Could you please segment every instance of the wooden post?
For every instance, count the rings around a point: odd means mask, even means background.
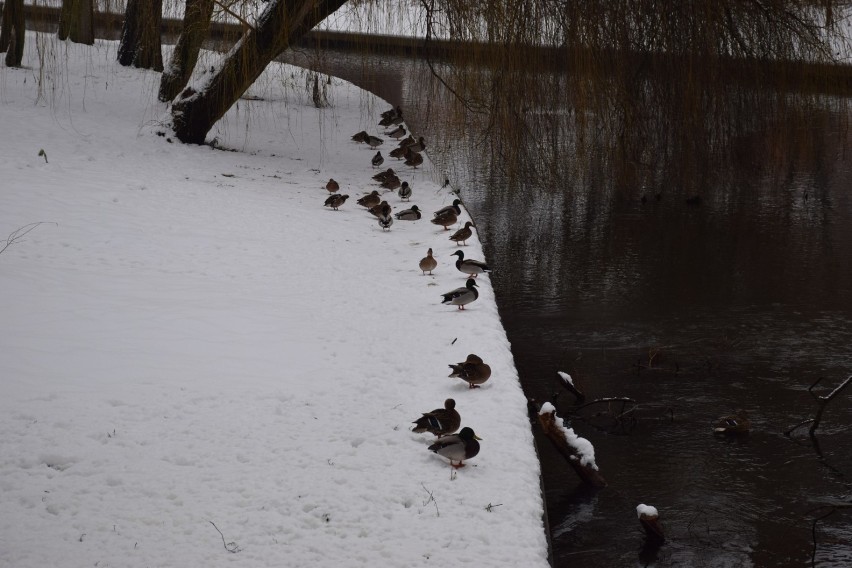
[[[640,523],[645,531],[646,537],[649,543],[658,545],[663,543],[665,539],[663,528],[659,520],[659,516],[657,508],[643,504],[640,504],[636,509],[637,514]]]

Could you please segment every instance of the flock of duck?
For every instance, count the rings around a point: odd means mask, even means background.
[[[413,433],[431,433],[438,438],[427,449],[448,459],[453,468],[464,467],[464,461],[477,455],[480,449],[479,438],[470,427],[461,427],[461,418],[453,398],[445,400],[444,407],[424,413],[414,422]],[[422,219],[423,213],[416,204],[393,214],[393,207],[384,197],[395,192],[401,202],[410,202],[413,192],[410,182],[401,180],[392,167],[374,174],[371,179],[380,184],[383,191],[375,190],[357,199],[357,204],[374,216],[383,231],[389,231],[395,221],[415,221]],[[401,109],[398,106],[382,113],[379,125],[388,129],[384,134],[398,142],[398,146],[389,153],[389,157],[403,160],[406,166],[416,169],[424,160],[422,152],[427,148],[423,137],[415,138],[406,131]],[[455,265],[458,271],[468,276],[465,286],[441,294],[443,304],[456,306],[460,311],[479,298],[476,279],[480,274],[490,273],[490,268],[482,261],[465,258],[463,250],[457,250]],[[471,353],[464,361],[449,365],[452,371],[449,377],[461,379],[468,383],[470,389],[478,388],[491,377],[491,367],[476,355]],[[462,212],[460,199],[454,199],[453,203],[434,212],[431,222],[447,231],[457,223]],[[374,168],[380,168],[386,160],[378,148],[385,143],[382,138],[361,131],[350,137],[354,142],[366,144],[377,151],[370,161]],[[349,195],[338,193],[341,185],[331,177],[325,186],[329,194],[323,205],[336,211],[346,203]],[[469,221],[448,237],[462,247],[472,237],[474,224]],[[431,274],[439,266],[430,247],[426,256],[419,261],[420,271]]]

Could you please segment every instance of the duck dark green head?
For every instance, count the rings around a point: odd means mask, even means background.
[[[469,278],[466,283],[466,286],[467,288],[478,287],[478,286],[475,279],[471,278]]]
[[[463,251],[459,250],[456,251],[452,253],[451,252],[451,256],[458,256],[459,261],[460,260],[464,260],[464,255]]]
[[[457,435],[463,440],[482,440],[482,438],[478,437],[470,427],[464,427]]]

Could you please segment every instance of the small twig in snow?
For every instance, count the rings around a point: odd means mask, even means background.
[[[23,226],[10,233],[6,240],[5,245],[0,250],[1,255],[8,247],[21,241],[23,237],[41,224],[50,223],[57,225],[55,222],[35,222]]]
[[[437,503],[432,492],[422,483],[420,484],[427,493],[428,493],[429,497],[423,504],[425,506],[430,502],[434,503],[436,510],[436,516],[439,518],[440,514]]]
[[[219,533],[222,539],[223,545],[226,550],[231,553],[237,553],[241,551],[241,548],[234,542],[226,543],[224,535],[212,521],[208,521]]]

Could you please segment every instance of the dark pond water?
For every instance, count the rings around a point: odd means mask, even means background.
[[[493,274],[499,308],[527,397],[552,401],[580,435],[594,443],[598,463],[610,486],[598,492],[585,489],[544,437],[537,433],[555,566],[810,566],[814,547],[813,523],[827,502],[852,501],[852,387],[829,405],[814,446],[803,428],[786,437],[784,431],[815,414],[817,406],[807,389],[822,376],[815,393],[825,394],[852,373],[852,175],[844,116],[821,115],[805,124],[819,124],[817,151],[788,163],[782,176],[768,175],[769,168],[743,167],[712,178],[725,179],[696,206],[685,203],[685,196],[662,180],[652,187],[615,190],[593,161],[556,190],[528,179],[507,191],[480,142],[440,129],[438,101],[416,103],[418,90],[431,78],[422,64],[406,59],[374,59],[366,70],[358,57],[335,52],[322,57],[323,68],[406,108],[409,125],[434,143],[427,152],[460,191],[476,222]],[[852,510],[846,509],[817,523],[816,566],[852,566]],[[570,373],[591,400],[614,395],[636,400],[634,419],[617,423],[611,417],[622,407],[597,403],[577,412],[572,396],[560,386],[557,370]],[[658,507],[668,539],[659,550],[643,549],[643,534],[634,513],[640,502]],[[710,428],[717,417],[745,408],[752,418],[752,434],[735,440],[714,437]],[[758,151],[742,163],[761,159],[759,131],[750,142]],[[295,62],[315,65],[314,54],[301,53]],[[462,147],[468,152],[463,161],[449,159]]]

